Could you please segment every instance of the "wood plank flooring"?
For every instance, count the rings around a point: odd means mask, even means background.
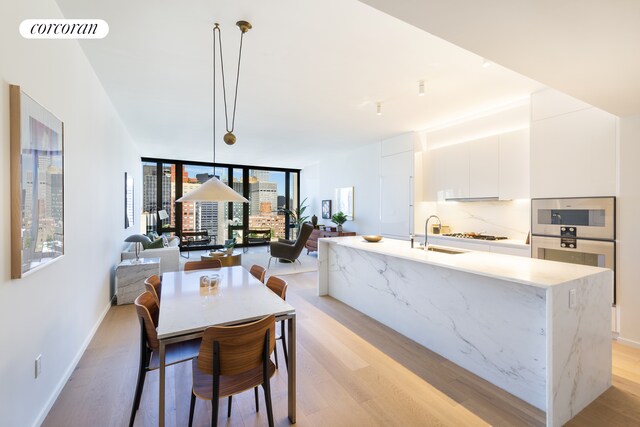
[[[446,360],[366,316],[331,298],[316,296],[317,272],[283,276],[289,283],[288,300],[298,311],[298,425],[303,426],[543,426],[544,413]],[[45,420],[43,426],[127,426],[137,374],[139,329],[133,305],[112,307],[66,386]],[[568,426],[640,426],[640,351],[613,342],[613,387],[574,418]],[[187,426],[191,381],[190,362],[167,368],[167,426]],[[234,398],[231,418],[226,418],[226,400],[221,402],[219,426],[267,426],[264,398],[261,391],[260,413],[255,412],[253,394],[251,390]],[[157,426],[158,371],[148,373],[135,426]],[[288,425],[286,373],[282,348],[278,342],[280,369],[271,380],[276,426]],[[194,426],[208,426],[210,418],[210,405],[197,401]]]

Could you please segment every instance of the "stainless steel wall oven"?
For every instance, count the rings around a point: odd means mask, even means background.
[[[615,260],[616,256],[615,243],[616,232],[615,225],[615,197],[594,197],[586,198],[532,199],[531,205],[532,235],[531,241],[532,251],[532,257],[537,258],[563,262],[609,268],[615,271]],[[613,297],[614,305],[616,301],[616,287],[614,278]]]

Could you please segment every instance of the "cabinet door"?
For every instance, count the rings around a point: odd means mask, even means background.
[[[411,151],[382,157],[381,162],[380,188],[381,194],[381,233],[386,236],[406,238],[411,232],[413,208],[412,201],[414,153]]]
[[[531,128],[531,197],[577,197],[610,196],[616,193],[616,117],[594,107],[532,122]]]
[[[475,140],[465,144],[469,146],[469,197],[474,198],[486,198],[493,197],[497,198],[499,194],[499,176],[500,168],[499,163],[500,141],[498,136],[491,137]]]
[[[530,158],[529,151],[529,129],[524,129],[500,135],[500,174],[499,197],[502,200],[525,199],[529,198],[530,193],[529,188]]]
[[[442,200],[469,197],[469,155],[468,144],[463,143],[445,147],[434,150],[436,153],[435,163],[436,177],[436,183],[438,191],[438,200]]]

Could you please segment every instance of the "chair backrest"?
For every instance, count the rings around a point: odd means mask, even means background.
[[[277,295],[286,301],[286,293],[288,286],[286,281],[276,276],[270,276],[267,281],[266,286]]]
[[[184,267],[184,271],[200,270],[205,269],[214,269],[222,267],[221,261],[217,259],[211,259],[213,260],[199,261],[190,261],[185,263]]]
[[[265,357],[269,358],[275,347],[275,315],[270,315],[262,319],[251,323],[235,326],[213,326],[205,329],[198,358],[198,368],[204,373],[213,375],[214,351],[214,342],[217,342],[219,351],[219,375],[237,375],[253,369],[263,364]],[[268,354],[264,354],[266,331],[270,331],[269,335]]]
[[[137,297],[134,302],[137,314],[143,325],[148,347],[155,351],[159,350],[159,345],[156,328],[157,327],[159,310],[154,298],[150,292],[146,291]]]
[[[255,264],[250,268],[250,273],[257,279],[261,282],[264,283],[265,273],[266,275],[266,269],[259,265]]]
[[[161,291],[161,282],[160,278],[156,275],[152,275],[146,279],[144,283],[145,285],[145,289],[152,294],[158,306],[160,305]]]
[[[296,241],[294,245],[295,257],[296,258],[298,257],[305,245],[310,236],[313,231],[313,225],[310,223],[303,223],[301,227]]]

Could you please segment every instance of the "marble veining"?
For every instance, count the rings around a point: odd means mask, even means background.
[[[479,376],[547,412],[547,426],[561,426],[611,385],[610,299],[613,276],[610,270],[481,252],[471,252],[459,255],[435,254],[406,248],[406,243],[384,238],[385,244],[367,244],[356,238],[319,239],[319,294],[332,296],[381,322]],[[568,299],[570,289],[576,289],[576,307],[570,309]]]
[[[148,276],[160,274],[160,258],[141,258],[138,264],[129,260],[122,261],[116,268],[116,293],[118,305],[133,303],[138,296],[145,291],[144,281]]]

